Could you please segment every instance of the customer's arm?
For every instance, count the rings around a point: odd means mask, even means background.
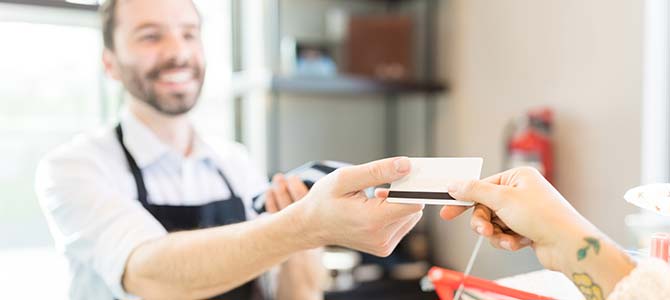
[[[580,214],[534,168],[518,168],[491,177],[484,180],[452,184],[449,189],[450,194],[458,199],[478,202],[471,221],[472,229],[487,237],[495,247],[514,250],[530,245],[534,249],[539,260],[545,267],[562,272],[574,282],[587,299],[603,299],[612,292],[615,286],[635,268],[635,264],[628,255]],[[441,214],[444,219],[451,219],[462,212],[462,208],[444,207]]]

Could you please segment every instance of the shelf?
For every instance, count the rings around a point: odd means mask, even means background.
[[[65,0],[0,0],[0,3],[5,3],[16,4],[37,6],[54,7],[59,8],[74,9],[92,11],[97,11],[99,5],[95,4],[81,4],[72,2],[68,2]]]
[[[379,94],[397,94],[420,93],[437,93],[445,91],[446,87],[442,84],[438,82],[400,81],[386,81],[382,80],[348,76],[326,77],[287,77],[275,76],[272,80],[272,90],[275,92],[286,92],[310,94],[359,94],[363,93],[370,94],[374,93]]]

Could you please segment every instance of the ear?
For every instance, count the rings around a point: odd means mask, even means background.
[[[105,48],[103,51],[102,59],[103,65],[107,74],[111,77],[116,80],[121,80],[120,71],[116,54],[112,50]]]

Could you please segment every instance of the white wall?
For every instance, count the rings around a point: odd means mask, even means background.
[[[387,115],[385,98],[378,96],[367,95],[347,96],[297,95],[285,93],[280,97],[280,160],[279,169],[286,171],[312,160],[336,160],[353,163],[363,163],[385,157],[387,151],[386,146],[385,126]],[[425,124],[422,120],[426,104],[420,96],[405,96],[398,100],[398,115],[393,118],[398,131],[395,135],[397,155],[422,156],[425,152]]]
[[[503,152],[502,129],[508,120],[529,108],[549,104],[556,112],[555,136],[557,168],[556,185],[566,198],[582,213],[617,241],[627,242],[623,216],[635,210],[623,201],[622,196],[626,189],[638,184],[640,176],[640,148],[642,80],[643,1],[623,0],[565,0],[561,1],[539,0],[449,0],[442,3],[440,14],[440,38],[441,72],[452,88],[440,106],[437,138],[440,155],[468,156],[481,154],[485,159],[484,176],[501,169]],[[435,222],[438,240],[437,254],[441,263],[459,269],[464,268],[475,238],[463,218],[453,223]],[[537,268],[537,262],[528,251],[517,254],[504,253],[486,246],[473,273],[492,278]]]

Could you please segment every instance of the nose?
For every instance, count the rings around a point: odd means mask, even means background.
[[[180,33],[172,32],[165,38],[165,42],[163,48],[163,56],[164,61],[173,61],[177,65],[182,65],[187,64],[193,53],[191,47],[187,41],[183,37]]]

